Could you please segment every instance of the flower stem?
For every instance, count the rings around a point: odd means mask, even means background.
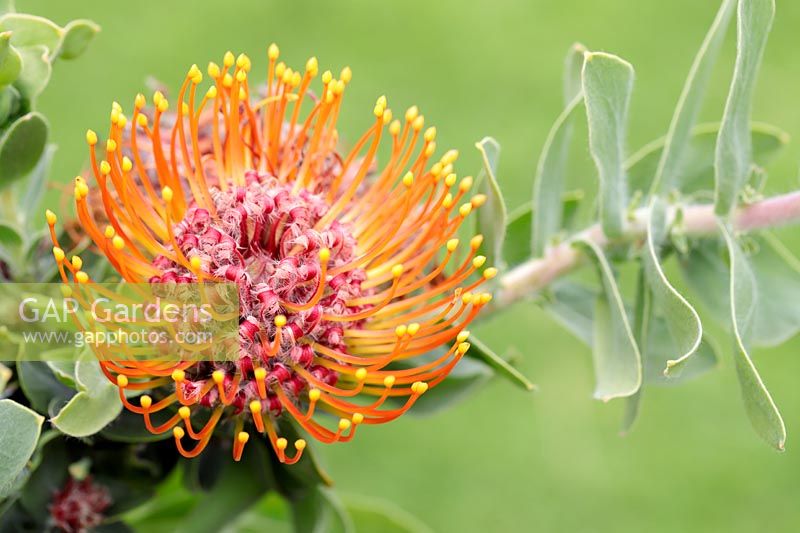
[[[572,245],[579,240],[589,240],[601,247],[606,247],[612,242],[603,232],[598,223],[575,234],[568,239],[547,249],[543,257],[530,259],[503,274],[499,279],[499,288],[494,294],[495,307],[503,307],[537,293],[558,278],[569,273],[582,264],[585,256]],[[800,222],[800,190],[762,200],[738,207],[733,216],[734,230],[747,231],[777,227]],[[667,221],[671,226],[680,210],[681,214],[680,230],[687,236],[713,235],[719,230],[713,204],[695,204],[686,206],[676,206],[669,208]],[[649,208],[639,208],[629,218],[623,236],[614,242],[635,242],[644,238],[650,213]]]

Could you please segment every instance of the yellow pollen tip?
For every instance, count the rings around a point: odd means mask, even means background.
[[[124,128],[127,123],[127,119],[125,115],[121,113],[120,113],[118,117],[117,123],[120,128]]]
[[[163,200],[168,203],[172,201],[173,197],[173,193],[172,189],[168,186],[166,186],[162,188],[161,195]]]
[[[303,439],[299,439],[295,441],[295,446],[296,450],[301,451],[305,449],[307,445],[306,441]]]
[[[93,146],[97,144],[98,140],[97,134],[92,130],[91,129],[86,131],[86,140],[88,145]]]
[[[193,64],[189,71],[187,76],[191,81],[195,85],[199,84],[202,80],[203,76],[199,68],[196,64]]]
[[[247,99],[245,90],[241,87],[239,89],[238,96],[240,101],[243,101]]]
[[[107,225],[105,228],[104,233],[105,237],[110,239],[111,238],[116,234],[115,230],[112,225]]]
[[[436,127],[429,127],[425,132],[423,137],[426,142],[430,142],[434,140],[436,138],[436,134],[437,132]]]
[[[48,225],[52,226],[56,224],[57,220],[57,215],[56,217],[55,213],[48,209],[45,213],[46,220],[48,224]]]
[[[231,51],[227,51],[224,55],[223,58],[223,64],[225,68],[228,68],[234,64],[235,59],[233,54]]]
[[[253,400],[249,405],[249,408],[252,413],[258,413],[262,410],[262,406],[261,402],[257,400]]]
[[[75,278],[78,283],[84,283],[88,282],[89,278],[88,274],[82,271],[80,271],[75,274]]]
[[[457,160],[459,156],[459,151],[455,149],[450,149],[452,150],[447,151],[442,158],[442,161],[446,164],[451,164]]]
[[[437,147],[436,142],[432,141],[430,142],[429,142],[424,152],[425,157],[429,158],[435,153],[436,147]]]
[[[207,72],[209,76],[215,79],[219,77],[221,71],[219,65],[218,65],[214,62],[209,62],[207,69]]]
[[[355,372],[355,376],[358,381],[363,381],[367,376],[367,371],[364,367],[360,368]]]
[[[473,250],[477,250],[481,245],[483,241],[483,236],[479,234],[480,235],[475,235],[470,241],[470,245]]]
[[[185,435],[185,434],[184,430],[180,427],[174,427],[173,430],[173,434],[174,438],[178,440],[182,439]]]
[[[53,247],[53,254],[55,258],[56,261],[60,263],[61,262],[65,259],[65,252],[59,247]]]
[[[398,325],[395,329],[395,333],[398,338],[400,338],[404,336],[407,332],[407,326],[402,324]]]
[[[75,255],[76,256],[73,256],[71,261],[72,265],[75,269],[80,270],[83,264],[82,260],[79,256]]]
[[[276,77],[280,80],[283,76],[287,68],[285,63],[281,62],[276,65],[275,69],[275,73]]]
[[[471,188],[473,184],[473,178],[469,176],[467,176],[459,183],[459,187],[460,191],[465,192]],[[484,203],[485,201],[485,195],[483,195],[484,197]],[[475,199],[473,197],[473,205]]]
[[[396,380],[395,376],[394,375],[390,375],[385,377],[383,383],[386,388],[391,388],[394,384]]]
[[[200,257],[198,256],[194,256],[190,258],[190,265],[192,269],[192,270],[197,271],[201,269],[202,265],[202,261]]]
[[[110,174],[111,170],[111,166],[110,165],[107,161],[103,160],[100,164],[100,170],[101,174],[106,175]]]
[[[285,315],[277,315],[274,320],[274,323],[276,327],[283,327],[287,324],[287,319]]]
[[[321,396],[321,391],[318,389],[314,388],[309,391],[308,395],[310,401],[315,402],[319,400]]]
[[[250,61],[247,55],[243,53],[240,53],[238,57],[237,55],[236,62],[236,66],[239,68],[246,68],[246,67],[250,62]]]
[[[394,136],[397,136],[400,132],[401,128],[401,124],[399,120],[395,119],[390,125],[389,130],[390,134]]]
[[[233,82],[233,77],[228,73],[226,73],[223,77],[222,83],[225,88],[229,88],[232,86]]]
[[[242,70],[238,70],[236,74],[236,80],[241,83],[245,81],[247,79],[247,75],[246,71]],[[285,75],[284,78],[286,77]]]
[[[302,75],[298,72],[294,72],[291,79],[291,84],[294,88],[295,87],[299,86],[302,80]]]
[[[311,76],[316,76],[318,72],[319,67],[317,58],[313,56],[307,60],[305,67],[307,73]]]
[[[483,277],[487,280],[494,278],[498,272],[496,268],[492,267],[486,269],[483,273]]]
[[[125,172],[129,172],[133,169],[133,164],[131,160],[126,156],[124,156],[122,162],[122,170]]]
[[[419,132],[424,126],[424,116],[420,115],[415,118],[412,123],[412,127],[415,131]]]
[[[487,196],[483,194],[479,194],[474,196],[471,200],[471,204],[474,208],[478,208],[482,206],[486,203],[487,199]]]
[[[452,164],[442,163],[442,165],[443,165],[441,174],[445,176],[453,172],[453,166]]]
[[[397,264],[392,267],[391,272],[394,278],[399,278],[402,274],[404,270],[404,268],[402,264]]]
[[[411,388],[413,393],[417,395],[421,395],[425,393],[426,392],[428,388],[428,384],[425,382],[419,381],[413,383]]]
[[[384,107],[376,104],[373,110],[373,114],[377,117],[381,117],[382,118],[384,111]]]
[[[148,123],[148,119],[146,115],[140,114],[137,117],[137,124],[141,127],[146,127]]]
[[[361,424],[364,420],[364,415],[360,413],[354,413],[352,416],[352,424],[357,425]]]
[[[457,342],[461,343],[465,341],[469,338],[470,332],[465,330],[460,332],[459,333],[456,338]]]
[[[493,297],[492,294],[488,293],[484,293],[480,295],[480,301],[481,305],[485,305],[491,301]]]
[[[256,368],[254,371],[254,376],[256,380],[261,381],[265,379],[267,374],[267,371],[263,368]]]
[[[164,96],[162,92],[161,94],[161,91],[156,90],[153,95],[152,99],[154,104],[157,106],[160,101],[164,99]]]
[[[386,109],[383,114],[382,119],[384,125],[388,124],[392,121],[393,115],[391,109]]]
[[[191,412],[188,406],[182,406],[178,411],[180,417],[185,420],[186,419],[190,418]]]
[[[340,95],[344,92],[345,86],[344,82],[341,80],[337,80],[333,83],[333,87],[332,87],[334,94],[339,95]]]
[[[463,355],[464,354],[469,350],[470,346],[470,344],[466,342],[462,342],[458,345],[457,349],[459,353]]]
[[[113,109],[112,107],[112,112],[110,114],[110,120],[113,124],[117,124],[120,115],[120,111],[118,108],[114,107]]]
[[[411,106],[406,112],[405,117],[406,121],[410,123],[414,121],[417,117],[419,113],[419,110],[417,106]]]
[[[148,409],[152,404],[152,399],[151,397],[147,395],[143,395],[140,399],[140,406],[145,409]]]
[[[329,84],[332,80],[333,79],[332,74],[330,70],[326,70],[323,74],[321,79],[324,84]]]
[[[473,297],[472,293],[468,292],[467,292],[462,295],[462,302],[464,305],[468,305],[473,301]]]
[[[457,175],[453,173],[449,173],[445,178],[444,182],[447,187],[452,187],[455,183],[457,179]]]
[[[410,188],[413,184],[414,180],[414,176],[413,172],[408,171],[404,176],[402,180],[405,186]]]
[[[176,382],[182,382],[185,378],[185,373],[183,370],[177,369],[179,370],[174,370],[171,375],[172,379]]]
[[[206,97],[209,99],[213,99],[217,97],[218,91],[217,93],[217,88],[216,86],[212,86],[210,87],[209,87],[206,93]]]
[[[238,442],[243,445],[244,444],[249,440],[249,433],[242,431],[238,433],[237,438]]]
[[[440,162],[435,162],[431,167],[430,172],[432,176],[437,177],[440,175],[442,170],[443,166]]]
[[[169,107],[169,103],[167,99],[166,98],[162,98],[159,102],[157,106],[158,111],[162,112],[162,113],[166,111]]]
[[[340,79],[346,84],[350,83],[350,82],[352,78],[352,71],[350,67],[346,66],[341,70],[340,75]]]
[[[408,325],[407,331],[410,336],[413,336],[417,334],[420,328],[420,324],[418,323],[412,323]]]
[[[326,263],[329,261],[330,257],[330,250],[327,248],[322,248],[319,252],[319,258],[321,262],[325,262]]]
[[[288,447],[288,443],[287,439],[281,437],[276,440],[276,447],[280,450],[284,450]]]
[[[453,198],[452,194],[448,193],[445,197],[442,202],[442,206],[445,208],[449,209],[453,204]]]
[[[124,240],[118,235],[113,237],[112,242],[113,247],[117,250],[121,250],[124,248],[125,244]]]
[[[142,109],[146,104],[146,100],[145,96],[141,93],[138,93],[135,98],[134,105],[136,109]]]
[[[112,139],[108,139],[106,143],[106,147],[107,151],[112,152],[114,152],[117,148],[117,143]]]
[[[351,427],[351,421],[347,419],[343,418],[339,420],[338,427],[340,431],[345,431]]]
[[[388,101],[386,96],[385,95],[381,95],[376,101],[376,105],[381,105],[379,106],[385,107],[388,105]]]
[[[462,204],[459,208],[459,213],[462,217],[466,217],[471,212],[472,208],[472,204],[470,203],[464,203],[466,204]]]
[[[124,374],[119,374],[118,376],[117,374],[116,382],[118,386],[124,388],[128,386],[129,381],[127,377],[128,376],[122,375]]]
[[[457,248],[459,243],[459,239],[451,239],[447,241],[446,246],[447,250],[450,252],[454,252]]]
[[[221,384],[224,380],[225,375],[223,371],[219,370],[215,370],[212,374],[212,378],[216,385],[217,384]]]
[[[486,261],[486,257],[484,256],[476,256],[473,260],[472,264],[475,268],[479,268],[484,265]]]
[[[273,43],[269,45],[268,50],[268,57],[270,60],[274,60],[278,58],[280,53],[279,47],[274,43]]]

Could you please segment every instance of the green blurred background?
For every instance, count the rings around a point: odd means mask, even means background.
[[[301,68],[309,55],[317,55],[322,69],[352,66],[354,73],[342,119],[343,138],[353,138],[370,123],[373,100],[384,92],[397,113],[416,103],[439,131],[439,145],[461,149],[459,173],[475,173],[479,163],[472,144],[487,134],[497,138],[503,147],[499,176],[512,208],[528,200],[535,161],[548,130],[561,108],[561,66],[566,49],[574,41],[624,56],[636,66],[637,80],[631,116],[631,149],[664,133],[693,56],[719,4],[717,0],[495,0],[491,1],[437,0],[310,2],[306,1],[156,0],[125,2],[17,0],[19,10],[45,15],[62,24],[76,17],[92,18],[104,29],[77,64],[58,64],[41,104],[59,146],[54,177],[63,182],[75,175],[86,161],[84,130],[106,127],[112,99],[129,108],[149,74],[174,87],[191,64],[220,59],[225,50],[248,52],[257,70],[266,64],[266,46],[276,40],[289,64]],[[531,304],[516,306],[481,329],[500,351],[514,347],[523,355],[520,366],[541,388],[531,395],[498,379],[449,411],[427,418],[406,417],[387,426],[365,428],[353,444],[325,447],[324,458],[341,491],[387,498],[419,517],[437,531],[755,531],[796,531],[800,513],[800,444],[799,341],[793,341],[778,349],[756,351],[757,363],[785,417],[789,432],[787,451],[780,455],[758,440],[744,415],[727,342],[721,369],[682,388],[647,390],[639,423],[628,437],[619,437],[622,403],[602,404],[591,399],[593,383],[589,350],[566,334]],[[758,89],[753,118],[777,124],[800,139],[800,63],[796,56],[800,3],[781,0]],[[734,48],[732,32],[702,118],[719,120]],[[797,186],[798,150],[794,142],[771,169],[770,192]],[[585,147],[575,153],[577,171],[591,171]],[[787,233],[797,251],[800,240]]]

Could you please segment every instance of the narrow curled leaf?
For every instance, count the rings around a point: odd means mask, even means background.
[[[479,359],[496,370],[499,374],[526,390],[530,391],[535,389],[535,385],[518,370],[507,361],[494,352],[490,347],[473,334],[469,339],[471,347],[468,353],[471,357]]]
[[[779,450],[783,451],[786,437],[786,429],[778,409],[751,359],[746,346],[746,340],[756,309],[758,295],[756,281],[747,259],[727,226],[719,223],[728,248],[730,264],[730,278],[729,289],[730,307],[735,346],[735,363],[746,411],[751,423],[760,437]]]
[[[475,145],[481,155],[483,167],[478,179],[482,193],[487,196],[486,204],[478,210],[477,216],[478,224],[478,232],[484,236],[484,251],[490,265],[503,266],[502,250],[508,216],[505,201],[496,178],[500,151],[500,146],[494,138],[486,137]]]
[[[750,137],[750,126],[751,104],[758,72],[774,17],[775,7],[774,0],[739,0],[737,15],[737,55],[732,79],[717,142],[715,160],[715,210],[717,214],[727,216],[737,203],[737,196],[750,175],[752,163],[752,147]]]
[[[703,100],[711,73],[718,57],[737,0],[723,0],[718,12],[693,62],[666,136],[664,147],[651,188],[651,193],[655,194],[661,191],[668,191],[678,184],[678,178],[685,152],[689,145],[692,130]]]
[[[614,398],[631,396],[639,390],[642,380],[642,370],[641,357],[621,294],[617,285],[614,273],[601,248],[595,243],[589,240],[580,240],[575,243],[591,258],[597,268],[603,290],[596,300],[594,311],[593,351],[596,385],[594,397],[606,401]]]
[[[8,493],[18,475],[22,472],[35,449],[38,441],[44,417],[10,399],[2,399],[0,403],[0,416],[4,429],[0,434],[0,498],[4,498]]]
[[[19,52],[12,46],[10,41],[11,37],[11,32],[8,31],[0,33],[0,87],[3,87],[15,81],[19,75],[22,67],[22,61]]]
[[[643,256],[643,262],[647,283],[653,297],[653,303],[663,314],[678,351],[668,362],[664,372],[667,376],[671,371],[678,370],[698,348],[702,340],[703,330],[699,315],[693,307],[674,287],[667,278],[661,266],[659,248],[667,236],[666,204],[655,197],[651,204],[648,222],[646,245]]]
[[[71,22],[65,26],[62,38],[60,42],[57,55],[62,58],[68,60],[77,58],[84,53],[90,42],[100,30],[99,26],[90,20],[79,19]]]
[[[594,305],[599,293],[587,287],[567,281],[561,280],[553,284],[547,294],[547,298],[542,307],[560,324],[574,336],[588,346],[593,346],[594,314]]]
[[[574,44],[570,49],[565,60],[564,95],[566,107],[555,121],[548,135],[538,161],[533,190],[533,219],[531,247],[534,256],[541,256],[548,242],[562,227],[562,216],[561,199],[565,184],[568,151],[572,135],[575,112],[583,101],[581,81],[581,74],[586,48],[579,44]]]
[[[503,255],[507,268],[513,267],[530,259],[529,243],[531,242],[531,228],[533,217],[530,205],[525,205],[520,208],[515,210],[509,215],[509,219],[506,227],[506,237],[503,244]]]
[[[598,52],[586,53],[583,71],[583,90],[585,99],[589,130],[589,147],[599,174],[600,217],[604,233],[611,238],[619,237],[623,231],[628,200],[627,181],[624,168],[626,131],[630,99],[634,80],[634,69],[629,63],[614,55]]]

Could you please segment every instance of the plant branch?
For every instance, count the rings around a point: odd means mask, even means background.
[[[573,244],[580,240],[588,240],[604,248],[613,243],[604,233],[599,223],[595,224],[575,234],[570,238],[546,250],[543,257],[531,259],[515,267],[499,278],[499,289],[495,293],[496,306],[501,307],[512,303],[538,292],[560,277],[572,271],[583,263],[585,257]],[[800,222],[800,190],[760,200],[737,208],[733,215],[735,231],[748,231],[776,227]],[[675,222],[681,212],[680,230],[687,236],[714,235],[719,230],[713,204],[696,204],[685,206],[674,206],[669,209],[667,221],[670,226]],[[644,238],[650,213],[649,208],[639,208],[629,218],[623,236],[613,242],[635,242]]]

